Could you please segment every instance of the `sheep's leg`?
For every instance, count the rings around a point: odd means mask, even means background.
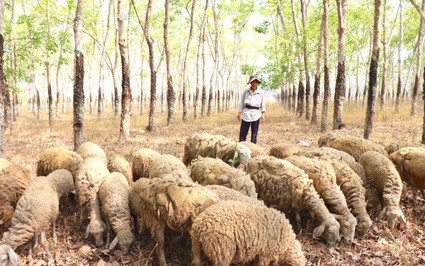
[[[425,198],[425,190],[421,190],[422,196],[424,200]]]
[[[37,233],[34,237],[34,247],[33,245],[32,249],[36,249],[39,245],[39,236]]]
[[[55,245],[57,242],[56,226],[56,222],[54,220],[52,223],[52,227],[53,241]]]
[[[202,266],[202,248],[201,243],[197,240],[193,238],[192,239],[192,266]]]
[[[48,257],[48,261],[49,265],[54,265],[54,261],[53,256],[49,249],[48,248],[47,242],[46,233],[44,230],[42,233],[41,231],[40,244],[43,246],[46,253]]]
[[[111,230],[111,226],[108,221],[107,223],[106,221],[106,246],[109,247],[110,243],[110,236]]]
[[[157,253],[160,264],[160,266],[167,266],[166,259],[165,260],[164,241],[164,232],[165,226],[164,222],[161,222],[156,226],[154,234],[156,242],[157,242]]]

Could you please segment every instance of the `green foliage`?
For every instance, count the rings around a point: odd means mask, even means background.
[[[266,21],[260,22],[262,23],[258,26],[255,26],[254,28],[254,32],[255,31],[262,34],[267,34],[269,29],[270,23],[271,22],[264,20]]]

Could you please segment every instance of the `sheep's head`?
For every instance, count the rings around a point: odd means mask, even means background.
[[[5,244],[1,244],[0,247],[0,266],[6,266],[12,263],[16,265],[20,265],[20,261],[19,257],[14,251],[11,247],[10,245]]]
[[[85,236],[86,238],[91,234],[95,240],[97,246],[102,246],[104,242],[103,237],[106,227],[105,223],[103,221],[96,219],[92,219],[87,227]]]
[[[135,240],[134,236],[131,231],[131,230],[127,229],[129,230],[123,230],[119,232],[118,233],[116,237],[112,242],[109,248],[112,250],[116,245],[118,242],[120,245],[121,250],[124,255],[128,254],[130,247],[134,241]]]
[[[333,246],[334,245],[340,240],[340,225],[333,216],[333,219],[325,221],[313,230],[313,237],[317,238],[321,236],[325,239],[328,244]]]
[[[389,228],[393,228],[398,220],[402,223],[405,224],[406,222],[404,215],[401,209],[397,206],[386,206],[382,211],[379,216],[379,219],[383,219],[385,216],[388,222],[388,226]]]
[[[345,239],[348,242],[352,242],[354,238],[357,222],[356,218],[350,213],[346,214],[348,215],[334,215],[338,221],[340,225],[340,229],[341,237]]]
[[[369,215],[366,214],[359,217],[357,217],[358,221],[358,222],[356,230],[356,236],[359,238],[361,238],[365,236],[368,230],[372,224],[372,222]]]
[[[248,163],[251,158],[251,150],[246,146],[242,144],[238,143],[237,145],[235,154],[234,159],[238,157],[239,157],[241,163],[245,166],[247,166]]]

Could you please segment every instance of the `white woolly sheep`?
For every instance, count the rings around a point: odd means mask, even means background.
[[[45,231],[49,228],[52,222],[55,229],[54,221],[59,213],[59,201],[61,196],[69,194],[74,188],[74,183],[72,175],[69,171],[63,169],[54,171],[46,177],[39,177],[32,179],[24,193],[18,201],[14,215],[12,220],[12,224],[8,231],[3,234],[3,237],[0,241],[0,265],[8,265],[9,261],[19,266],[19,256],[13,251],[18,247],[26,243],[37,234],[45,235]],[[56,239],[55,232],[53,238]],[[49,260],[54,259],[50,256]]]
[[[419,143],[405,142],[398,142],[396,143],[388,143],[384,145],[384,147],[388,154],[391,155],[392,153],[397,151],[402,148],[409,147],[420,147],[425,148],[425,145]]]
[[[220,199],[220,201],[240,201],[253,204],[259,204],[264,205],[264,203],[262,200],[258,200],[257,198],[250,197],[238,191],[224,186],[218,185],[206,185],[205,187],[207,188],[216,194],[217,194]]]
[[[297,154],[299,151],[300,153],[300,147],[296,145],[290,144],[278,143],[280,144],[275,144],[270,147],[269,154],[271,156],[273,156],[279,159],[284,159],[289,156]]]
[[[240,144],[244,145],[250,149],[251,153],[251,157],[255,157],[268,155],[266,149],[256,144],[249,141],[241,141]]]
[[[213,185],[213,184],[225,186],[236,190],[250,197],[257,198],[257,194],[255,190],[255,185],[248,174],[243,171],[239,169],[234,168],[230,166],[221,160],[214,158],[208,158],[198,157],[197,160],[192,162],[190,177],[195,181],[202,185]]]
[[[85,236],[88,237],[90,233],[95,238],[97,247],[103,245],[103,235],[106,228],[104,222],[102,221],[99,203],[98,194],[97,194],[99,187],[103,180],[110,173],[102,159],[95,157],[91,157],[86,159],[85,159],[77,175],[76,186],[78,201],[81,208],[80,222],[83,223],[88,217],[87,213],[90,211],[90,222],[87,228]]]
[[[186,167],[181,160],[174,156],[169,154],[162,154],[158,156],[154,155],[149,170],[148,169],[149,175],[148,173],[149,178],[159,178],[163,176],[168,174],[172,174],[173,176],[185,179],[191,179],[188,171]]]
[[[133,177],[131,168],[130,164],[123,156],[119,155],[112,155],[108,161],[108,165],[107,165],[109,172],[118,172],[122,174],[126,177],[128,183],[130,186],[133,182]]]
[[[19,199],[28,185],[32,177],[29,170],[25,168],[10,162],[5,159],[1,158],[0,161],[0,236],[9,228],[11,224],[11,220],[13,216],[16,205]]]
[[[99,158],[103,161],[106,166],[108,163],[107,157],[105,152],[100,146],[95,143],[88,141],[80,145],[76,152],[81,155],[81,156],[84,160],[88,158],[95,157]]]
[[[424,194],[425,184],[425,148],[419,147],[404,147],[393,153],[389,157],[396,167],[397,170],[404,181],[410,186],[422,192],[423,198],[425,198],[425,192]]]
[[[323,236],[327,243],[333,245],[340,240],[340,225],[335,218],[329,211],[320,197],[314,188],[313,181],[309,179],[306,173],[286,160],[278,159],[272,156],[260,157],[252,158],[248,164],[248,171],[251,175],[251,177],[255,184],[257,192],[260,198],[269,205],[275,206],[279,209],[284,211],[293,208],[300,210],[306,210],[320,225],[313,230],[313,237]]]
[[[205,133],[203,134],[196,134],[193,136],[188,138],[185,144],[184,148],[183,163],[187,166],[195,159],[199,156],[206,157],[218,158],[222,160],[227,163],[236,163],[240,158],[240,163],[245,166],[246,166],[251,157],[251,152],[248,147],[242,144],[229,140],[225,137],[221,135],[213,135]]]
[[[341,137],[346,136],[351,136],[346,133],[346,132],[338,130],[339,131],[332,131],[321,135],[318,140],[318,146],[321,147],[329,147],[330,143],[335,140]]]
[[[195,218],[190,232],[192,241],[193,265],[198,266],[203,265],[202,260],[202,253],[211,261],[214,266],[226,266],[232,263],[246,263],[255,260],[258,265],[272,265],[270,264],[301,266],[305,265],[306,261],[300,243],[296,238],[291,226],[285,215],[278,211],[263,205],[253,204],[236,201],[224,201],[209,207]]]
[[[135,181],[139,179],[140,178],[149,178],[149,170],[151,166],[153,159],[154,161],[155,156],[160,156],[161,154],[154,150],[146,148],[144,148],[132,153],[132,170],[133,180]]]
[[[55,147],[53,148],[49,148],[43,151],[37,163],[37,170],[36,172],[37,176],[46,176],[52,172],[59,169],[66,169],[70,171],[75,179],[81,164],[84,162],[81,156],[75,152],[65,148]]]
[[[293,155],[295,156],[290,156],[285,159],[306,172],[309,178],[313,180],[313,184],[315,189],[323,200],[331,213],[334,214],[340,225],[341,236],[348,241],[352,241],[354,238],[355,230],[357,223],[356,218],[351,214],[346,202],[344,195],[340,189],[336,182],[336,176],[331,164],[327,162],[301,156]]]
[[[399,206],[403,185],[400,176],[391,160],[379,153],[374,151],[369,151],[362,154],[360,161],[364,168],[368,179],[370,179],[377,190],[382,199],[382,211],[379,216],[380,220],[386,216],[389,228],[393,228],[398,218],[401,222],[405,222],[404,216]]]
[[[388,153],[387,153],[382,145],[373,142],[365,139],[353,136],[343,136],[331,142],[329,146],[332,148],[343,151],[353,156],[357,162],[360,158],[360,157],[364,152],[369,151],[375,151],[380,153],[388,157]]]
[[[363,183],[363,187],[365,188],[365,197],[368,209],[372,209],[376,208],[381,205],[380,200],[377,192],[375,188],[371,183],[369,179],[367,179],[363,166],[355,160],[353,156],[343,151],[328,147],[323,147],[314,149],[301,151],[299,155],[305,156],[311,158],[317,158],[322,160],[331,161],[336,161],[347,164],[361,179]]]
[[[114,172],[105,177],[99,188],[98,192],[101,205],[102,214],[105,218],[107,229],[107,243],[109,244],[110,227],[112,226],[112,228],[116,234],[116,238],[112,242],[109,249],[113,249],[117,243],[119,243],[123,254],[127,254],[131,245],[134,241],[134,237],[130,225],[129,193],[129,186],[125,176],[120,173]]]
[[[214,193],[208,189],[189,180],[168,175],[161,178],[147,179],[141,179],[136,182],[139,186],[144,188],[140,194],[140,209],[142,212],[142,218],[138,221],[143,223],[141,229],[146,228],[152,233],[157,243],[157,252],[159,260],[161,266],[167,266],[164,251],[164,230],[166,226],[174,231],[179,232],[188,233],[192,222],[193,218],[207,207],[219,201],[219,197]]]

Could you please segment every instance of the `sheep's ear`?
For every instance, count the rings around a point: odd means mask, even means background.
[[[12,248],[9,248],[8,253],[7,251],[10,260],[13,264],[18,265],[20,264],[20,260],[18,255],[16,254]]]
[[[324,225],[320,225],[316,227],[313,231],[313,237],[315,238],[319,238],[323,233],[325,229],[325,226]]]
[[[119,241],[117,235],[111,243],[109,247],[110,250],[114,249],[116,245],[117,245]]]
[[[88,224],[85,234],[85,238],[88,238],[89,236],[90,231],[90,227]]]
[[[398,218],[401,223],[406,224],[406,220],[404,215],[401,209],[399,209],[399,213]]]

